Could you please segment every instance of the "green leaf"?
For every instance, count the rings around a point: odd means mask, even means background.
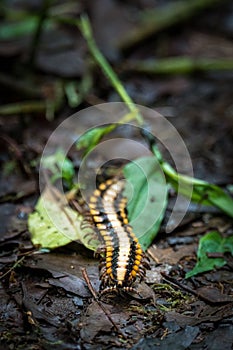
[[[57,179],[62,178],[65,182],[69,189],[73,186],[73,180],[75,173],[74,167],[72,162],[66,157],[63,150],[59,149],[52,155],[43,157],[41,162],[43,167],[50,170],[52,174],[52,182],[55,182]]]
[[[95,251],[100,243],[96,238],[95,234],[91,228],[81,229],[81,224],[83,220],[83,216],[69,207],[64,195],[62,195],[54,186],[49,186],[44,191],[39,199],[35,208],[35,212],[29,215],[28,222],[29,231],[30,231],[33,244],[41,246],[43,248],[48,248],[50,249],[59,247],[67,244],[74,240],[82,242],[87,248]]]
[[[197,179],[187,176],[179,174],[166,162],[162,162],[161,166],[166,176],[167,180],[173,187],[177,191],[181,194],[189,198],[193,201],[201,204],[210,206],[214,206],[221,210],[226,214],[231,217],[233,217],[233,199],[225,192],[219,187],[202,180]]]
[[[164,161],[160,152],[156,144],[156,140],[149,133],[144,135],[144,136],[157,160],[158,160],[163,170],[167,180],[176,191],[180,194],[190,199],[194,202],[204,205],[215,206],[229,216],[233,218],[233,198],[224,191],[219,187],[202,180],[180,174],[175,171],[170,164]]]
[[[94,128],[89,130],[85,133],[82,135],[81,135],[76,144],[76,147],[78,150],[85,149],[85,154],[86,154],[92,150],[99,142],[105,135],[109,133],[116,128],[116,124],[109,124],[109,125],[102,127]]]
[[[40,19],[38,15],[32,15],[28,13],[19,11],[7,11],[6,16],[6,20],[0,24],[0,40],[10,40],[25,36],[26,35],[32,35],[36,30],[38,26]],[[43,29],[45,31],[51,29],[54,25],[52,20],[48,19],[44,22]]]
[[[123,168],[124,175],[127,181],[124,194],[129,200],[127,207],[129,217],[129,221],[144,250],[148,248],[154,239],[161,225],[167,205],[167,196],[168,188],[162,171],[156,159],[152,157],[144,157],[128,164]],[[133,187],[133,194],[131,197],[132,189]]]
[[[211,231],[201,238],[199,244],[197,256],[198,260],[193,270],[192,270],[186,274],[186,279],[197,274],[211,270],[217,267],[221,267],[226,264],[225,258],[210,258],[206,255],[209,253],[223,253],[230,252],[233,256],[233,236],[223,238],[217,231]]]
[[[75,212],[66,205],[59,191],[55,187],[49,186],[44,191],[39,199],[35,208],[36,210],[34,213],[30,214],[28,221],[29,230],[32,235],[32,243],[47,248],[53,248],[65,245],[73,240],[79,240],[80,236],[80,226],[81,220],[77,212]]]

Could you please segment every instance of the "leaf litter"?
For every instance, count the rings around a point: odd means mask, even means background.
[[[86,268],[92,283],[98,280],[98,261],[87,251],[77,254],[83,250],[73,242],[48,254],[38,254],[30,243],[30,238],[24,223],[20,229],[18,220],[13,226],[7,224],[17,216],[18,202],[25,207],[25,215],[33,209],[36,197],[32,186],[27,197],[16,198],[13,192],[13,207],[2,208],[3,217],[4,226],[1,237],[1,253],[3,258],[7,258],[1,265],[1,277],[8,271],[7,277],[1,278],[1,341],[6,347],[27,349],[33,346],[38,348],[73,349],[79,347],[92,349],[110,346],[125,349],[133,344],[124,343],[115,332],[96,304],[89,298],[74,293],[75,286],[82,278],[80,265]],[[163,289],[155,291],[157,304],[150,301],[143,303],[135,300],[127,301],[127,305],[121,300],[107,304],[115,320],[133,342],[138,341],[134,348],[155,348],[174,349],[174,342],[178,348],[203,349],[207,348],[216,349],[223,347],[230,350],[232,345],[232,272],[229,257],[225,256],[227,263],[221,268],[192,277],[187,281],[183,276],[194,268],[196,261],[195,249],[203,233],[207,233],[210,229],[219,230],[216,223],[210,228],[210,220],[214,214],[197,211],[191,221],[171,234],[165,235],[162,230],[157,236],[156,243],[161,254],[157,256],[158,262],[154,264],[153,271],[159,271],[156,281],[158,285],[162,282]],[[208,78],[186,77],[186,88],[181,89],[175,84],[172,92],[170,88],[161,90],[151,98],[149,95],[151,79],[143,81],[141,88],[148,93],[143,96],[144,100],[150,98],[151,104],[169,103],[173,105],[174,116],[173,121],[185,137],[189,136],[188,146],[194,159],[195,170],[198,177],[207,179],[212,182],[214,178],[219,185],[226,185],[232,178],[232,149],[229,136],[232,123],[230,115],[232,101],[226,79],[216,78],[208,76]],[[7,121],[1,118],[1,125],[10,133],[15,132],[23,143],[29,130],[33,136],[27,136],[27,152],[31,152],[30,145],[37,144],[34,150],[42,149],[47,131],[43,127],[40,116],[27,125],[25,133],[21,133],[22,127],[18,119],[12,129],[7,130]],[[169,290],[170,284],[160,276],[160,270],[164,272],[190,288],[197,291],[211,302],[200,301],[198,297],[177,287],[187,299],[178,300],[174,291]],[[166,35],[161,40],[163,50],[170,54],[175,53],[185,47],[186,38],[181,36],[181,41],[172,40],[172,45],[168,44],[172,37]],[[25,39],[10,49],[9,44],[3,43],[1,50],[7,52],[7,56],[17,55],[17,62],[21,61],[25,46]],[[44,68],[52,74],[66,74],[71,72],[64,61],[55,72],[54,67],[44,64]],[[107,92],[103,81],[91,91],[98,96],[113,97],[112,92]],[[150,55],[152,44],[148,43],[146,51],[141,48],[130,50],[129,57]],[[232,226],[223,227],[221,234],[226,235],[232,234]],[[180,240],[180,229],[183,234],[194,239],[189,242]],[[95,314],[103,326],[95,331]],[[8,89],[3,89],[2,99],[8,102]],[[21,186],[13,179],[13,183],[16,195]],[[192,224],[203,223],[200,231],[194,229]],[[139,76],[130,76],[131,85],[138,80]],[[11,272],[12,261],[16,259],[19,263]],[[32,254],[20,262],[21,257],[26,252]],[[209,25],[205,17],[205,32],[210,29]],[[196,32],[192,30],[190,42],[196,37]],[[211,36],[214,42],[218,41],[211,29]],[[185,28],[185,37],[189,36],[189,29]],[[93,326],[94,331],[90,326],[86,331],[84,324]],[[223,215],[222,221],[230,223]],[[170,86],[169,77],[165,85]],[[7,156],[1,153],[1,160]],[[197,50],[202,51],[203,44]],[[94,286],[98,291],[98,282]],[[148,335],[144,340],[141,335]],[[141,7],[146,2],[140,2]],[[221,116],[221,126],[218,120]],[[8,178],[14,178],[11,173]],[[147,282],[153,288],[153,283]],[[176,307],[171,306],[176,301]],[[35,79],[40,82],[41,77]],[[49,54],[46,59],[50,61]]]

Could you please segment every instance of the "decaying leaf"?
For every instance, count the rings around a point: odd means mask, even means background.
[[[47,186],[39,199],[34,211],[29,217],[28,221],[29,231],[31,232],[33,244],[48,248],[54,248],[65,245],[73,241],[81,241],[88,249],[97,250],[98,242],[94,240],[90,240],[90,237],[93,233],[91,228],[81,229],[81,224],[83,219],[82,215],[70,208],[64,194],[62,195],[54,186]],[[90,234],[88,236],[88,229]],[[89,236],[89,239],[85,238]]]

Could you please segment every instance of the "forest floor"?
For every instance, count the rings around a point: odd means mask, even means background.
[[[82,270],[84,267],[95,290],[99,288],[98,259],[94,258],[92,252],[75,242],[48,252],[42,252],[33,246],[27,224],[28,216],[33,211],[39,195],[38,162],[48,139],[53,130],[70,115],[82,109],[101,102],[112,102],[120,100],[98,68],[87,60],[87,49],[84,40],[75,27],[63,25],[49,26],[40,37],[39,45],[32,45],[30,33],[3,38],[0,30],[0,89],[1,93],[0,122],[1,127],[0,142],[1,179],[0,186],[0,305],[1,315],[0,329],[1,349],[135,349],[191,349],[232,350],[233,330],[232,256],[226,255],[227,264],[220,268],[186,279],[185,274],[195,266],[198,242],[205,233],[215,230],[228,237],[233,232],[232,219],[212,207],[191,204],[182,222],[170,233],[165,232],[165,223],[147,253],[151,264],[144,281],[139,287],[144,299],[117,297],[102,303],[117,327],[111,323],[84,283]],[[113,66],[129,94],[135,103],[147,106],[160,112],[173,124],[182,137],[191,155],[195,177],[218,185],[224,188],[233,183],[233,126],[232,71],[195,69],[185,72],[145,73],[132,69],[132,62],[153,58],[155,62],[168,57],[189,56],[195,63],[200,59],[224,59],[233,57],[232,28],[233,7],[230,1],[226,1],[192,14],[187,18],[166,26],[159,31],[132,44],[124,35],[134,29],[140,12],[153,10],[152,1],[105,1],[101,3],[89,1],[75,5],[69,1],[66,5],[72,14],[89,13],[98,45]],[[35,2],[27,0],[23,6],[31,13],[40,12]],[[72,149],[70,156],[77,169],[80,163],[79,154]],[[73,102],[69,87],[76,89],[80,92]],[[164,223],[171,212],[173,200],[172,193]],[[10,23],[6,17],[5,25]],[[160,2],[166,5],[169,1]]]

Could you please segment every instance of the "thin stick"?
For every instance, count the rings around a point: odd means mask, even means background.
[[[87,284],[88,288],[90,291],[94,299],[99,306],[102,310],[108,319],[114,327],[119,334],[125,339],[128,339],[118,326],[113,320],[110,313],[102,304],[98,298],[98,297],[95,291],[87,274],[87,272],[85,268],[84,269],[83,267],[82,272],[83,277]]]
[[[1,276],[0,275],[0,280],[4,278],[5,277],[19,265],[20,265],[20,264],[25,258],[25,256],[23,256],[23,257],[16,261],[12,267]]]
[[[15,262],[13,266],[7,271],[2,275],[0,276],[0,280],[2,279],[12,271],[24,260],[26,256],[28,256],[38,253],[34,250],[30,251],[29,251],[25,253],[24,252],[22,257],[23,258],[21,258]],[[23,254],[21,253],[22,254],[18,254],[18,256],[20,256]]]

